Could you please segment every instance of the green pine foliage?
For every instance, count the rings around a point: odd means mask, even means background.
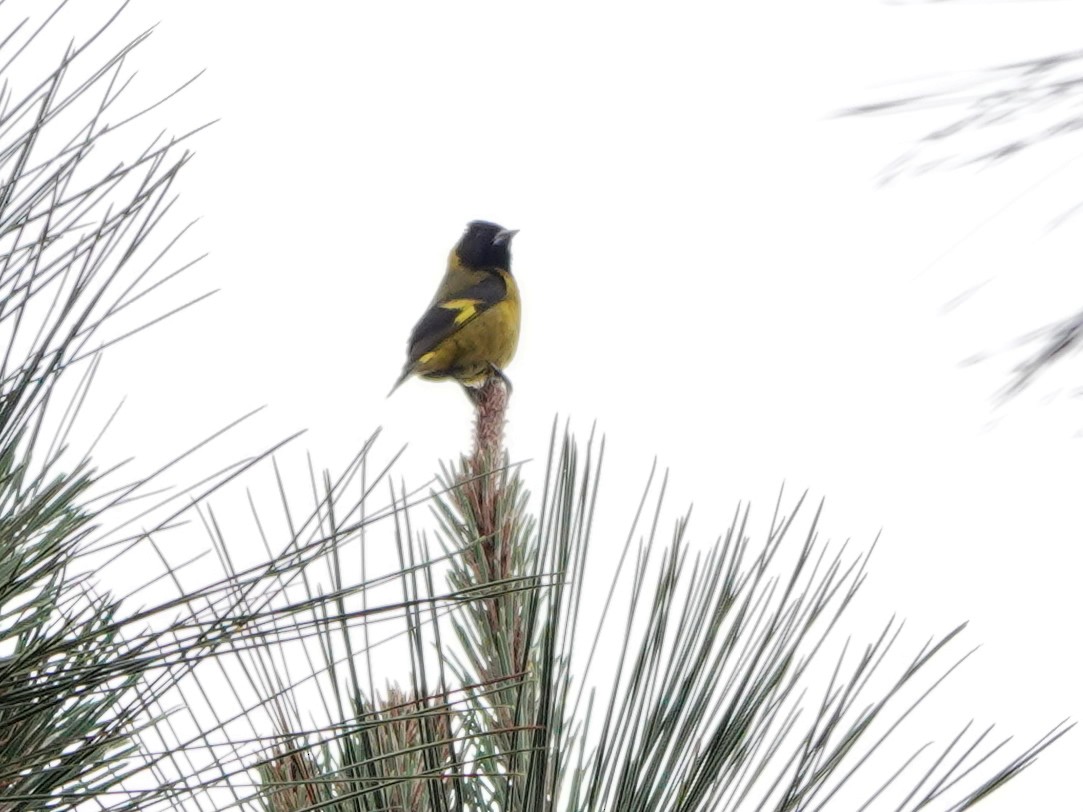
[[[99,63],[86,52],[87,43],[70,45],[54,69],[19,88],[12,79],[23,55],[16,29],[0,45],[4,76],[0,100],[0,417],[0,808],[7,810],[68,809],[117,791],[131,774],[135,739],[154,718],[148,713],[157,691],[144,678],[169,659],[123,618],[120,601],[100,591],[80,560],[103,512],[90,495],[99,478],[86,457],[68,449],[70,430],[94,371],[95,347],[113,340],[104,323],[139,296],[136,250],[152,231],[175,175],[185,160],[164,146],[153,147],[135,160],[95,171],[87,157],[96,149],[108,149],[104,117],[116,101],[112,86],[121,63],[140,37]],[[91,121],[68,114],[93,95],[99,99]],[[123,809],[130,801],[121,793],[113,806]]]

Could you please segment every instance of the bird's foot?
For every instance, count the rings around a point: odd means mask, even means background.
[[[513,387],[511,381],[501,369],[494,364],[490,364],[490,371],[492,375],[498,377],[506,387],[509,397],[513,390]]]

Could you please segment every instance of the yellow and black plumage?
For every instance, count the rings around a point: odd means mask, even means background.
[[[392,392],[412,374],[431,379],[453,378],[468,387],[478,387],[494,374],[507,381],[503,371],[514,355],[518,341],[520,322],[520,301],[518,289],[510,269],[510,241],[517,232],[486,221],[472,221],[449,255],[446,273],[430,305],[411,333],[403,372]]]

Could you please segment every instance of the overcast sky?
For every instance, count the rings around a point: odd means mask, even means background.
[[[696,543],[709,544],[742,499],[765,521],[779,489],[826,498],[825,535],[865,547],[882,531],[862,609],[879,622],[895,612],[907,619],[911,646],[970,619],[961,649],[983,647],[944,688],[945,735],[972,718],[1028,743],[1064,717],[1083,718],[1083,662],[1079,650],[1083,409],[1062,390],[1083,384],[1078,366],[998,410],[991,401],[1010,364],[959,365],[1081,305],[1079,217],[1052,231],[1049,223],[1077,202],[1083,179],[1078,138],[993,169],[927,175],[877,188],[877,174],[949,113],[858,120],[833,118],[839,108],[907,92],[906,79],[937,83],[936,76],[1079,47],[1083,5],[1077,2],[884,4],[843,0],[742,3],[262,3],[136,2],[124,26],[162,23],[140,57],[135,93],[155,94],[205,67],[208,73],[171,104],[174,131],[221,118],[195,142],[198,154],[182,182],[181,215],[201,217],[177,257],[211,253],[164,301],[216,287],[220,294],[107,356],[96,394],[103,414],[125,396],[123,431],[109,434],[96,452],[104,460],[135,455],[150,468],[249,408],[267,404],[250,434],[268,441],[308,427],[297,448],[335,469],[380,425],[385,457],[409,441],[399,474],[418,485],[469,444],[470,406],[454,386],[413,381],[385,400],[403,361],[406,337],[439,280],[447,251],[471,218],[521,229],[513,254],[525,312],[507,435],[510,453],[538,478],[554,414],[585,436],[594,422],[609,440],[602,527],[623,528],[654,456],[670,471],[673,516],[693,501]],[[982,809],[1077,809],[1083,735],[1073,733]],[[947,312],[944,304],[988,279],[977,295]]]

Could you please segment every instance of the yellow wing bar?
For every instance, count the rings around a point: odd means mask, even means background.
[[[476,306],[482,302],[482,300],[476,299],[452,299],[441,303],[437,306],[443,309],[454,311],[458,311],[454,320],[454,324],[459,325],[469,320],[475,316],[477,311]]]

